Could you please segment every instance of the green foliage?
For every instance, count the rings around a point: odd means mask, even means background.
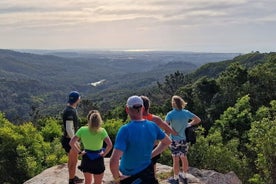
[[[250,143],[250,148],[257,153],[257,160],[255,161],[258,171],[250,181],[253,183],[261,183],[274,184],[276,181],[276,120],[275,116],[276,112],[276,102],[275,100],[271,102],[271,108],[266,107],[262,107],[257,111],[258,120],[262,116],[264,117],[260,120],[252,122],[252,127],[249,133]],[[264,112],[268,112],[262,115],[260,115]]]
[[[240,98],[249,93],[244,89],[245,83],[246,85],[248,75],[247,74],[247,69],[239,63],[238,62],[234,63],[233,63],[227,67],[225,71],[221,73],[218,79],[217,79],[219,87],[220,87],[220,92],[219,94],[221,95],[219,100],[223,101],[223,103],[220,103],[221,109],[222,110],[223,110],[230,106],[233,106],[238,98]]]
[[[39,166],[37,160],[36,162],[36,157],[30,155],[30,153],[27,148],[23,145],[18,145],[16,151],[18,155],[17,162],[17,169],[23,172],[21,173],[23,176],[24,177],[29,178],[38,173],[36,171],[38,168],[40,172],[41,166]],[[25,174],[26,176],[23,175]]]
[[[198,130],[197,143],[190,147],[188,157],[191,166],[207,169],[213,169],[220,172],[234,171],[245,184],[275,184],[276,162],[275,138],[276,96],[276,53],[261,54],[256,52],[236,57],[232,60],[216,63],[207,64],[192,74],[185,75],[179,71],[165,77],[164,83],[159,82],[159,86],[149,88],[144,87],[154,80],[147,72],[139,75],[139,79],[131,80],[138,75],[123,76],[125,83],[105,91],[103,87],[95,89],[87,89],[79,84],[61,85],[60,89],[71,89],[77,87],[95,96],[84,96],[83,100],[79,107],[82,125],[87,124],[86,111],[93,109],[100,109],[105,123],[104,126],[114,144],[118,130],[128,119],[125,109],[125,101],[131,94],[146,95],[152,100],[152,112],[162,117],[171,109],[171,95],[179,95],[188,102],[187,109],[193,112],[202,119],[202,125]],[[11,123],[0,112],[0,183],[21,183],[48,167],[66,162],[67,158],[60,144],[61,128],[61,122],[59,114],[62,108],[58,104],[64,105],[67,99],[61,99],[66,95],[61,90],[57,90],[48,86],[42,86],[40,81],[26,80],[24,73],[21,80],[11,79],[9,73],[0,73],[10,78],[0,78],[2,89],[0,93],[1,97],[9,95],[17,100],[11,102],[8,98],[2,98],[2,105],[10,104],[5,112],[15,121]],[[160,162],[167,165],[172,165],[170,152],[168,149],[162,154]],[[45,112],[52,114],[51,118],[45,118],[41,116]],[[33,123],[22,123],[21,119],[30,119]],[[41,89],[46,89],[51,92],[42,94]],[[77,80],[83,80],[83,75],[79,75]],[[106,72],[106,66],[102,65],[101,69]],[[29,69],[30,65],[26,62],[25,68]],[[51,98],[56,104],[49,104]],[[53,77],[45,79],[53,82]],[[128,86],[127,90],[121,86]],[[138,86],[139,90],[132,86]],[[6,67],[15,68],[10,65]]]
[[[151,88],[158,81],[163,81],[165,76],[170,74],[178,70],[183,73],[187,73],[194,70],[203,64],[212,61],[220,61],[226,59],[232,58],[238,54],[232,53],[197,53],[175,52],[110,52],[94,51],[88,52],[60,53],[54,52],[50,55],[24,53],[0,49],[0,83],[1,85],[0,96],[5,98],[0,98],[0,110],[5,112],[7,119],[16,124],[28,121],[32,121],[41,117],[48,116],[56,117],[57,107],[61,108],[60,104],[65,104],[67,95],[70,90],[78,90],[82,96],[82,100],[86,100],[93,102],[88,108],[84,107],[79,115],[86,115],[88,110],[93,109],[97,109],[105,113],[113,109],[117,104],[125,99],[125,95],[144,88]],[[94,87],[88,84],[101,80],[106,78],[106,82],[100,86]],[[72,79],[72,72],[74,76]]]
[[[198,131],[197,143],[190,147],[188,155],[189,165],[195,167],[203,169],[210,169],[215,170],[222,173],[226,173],[230,171],[234,171],[242,179],[248,172],[246,162],[237,148],[238,148],[239,143],[238,139],[233,139],[227,143],[223,143],[222,140],[223,139],[221,133],[217,131],[211,133],[206,137],[203,136],[203,130]]]
[[[163,152],[162,153],[160,159],[157,161],[160,163],[166,165],[172,166],[173,164],[172,160],[171,151],[168,149],[167,149]]]
[[[22,136],[15,131],[16,130],[16,126],[10,123],[4,118],[2,114],[1,115],[0,120],[1,124],[0,131],[0,144],[1,142],[0,149],[0,183],[8,182],[11,183],[21,183],[16,180],[23,181],[25,177],[20,174],[23,172],[25,171],[20,171],[16,169],[14,169],[18,167],[16,160],[17,156],[18,156],[16,150],[17,144],[18,146],[17,140],[21,138]]]
[[[260,106],[264,105],[268,106],[271,100],[276,99],[276,95],[275,91],[276,87],[276,59],[275,55],[274,57],[270,56],[272,57],[270,61],[263,64],[257,66],[250,71],[249,70],[248,85],[250,86],[249,90],[251,98],[251,103],[254,110],[257,110]]]
[[[125,105],[121,105],[116,107],[111,111],[110,111],[105,115],[105,119],[120,119],[124,121],[126,121],[127,117],[127,114],[125,109]]]
[[[25,123],[18,126],[14,125],[6,120],[1,113],[0,118],[0,163],[1,161],[0,170],[0,183],[21,183],[26,180],[30,178],[44,170],[44,169],[62,162],[64,162],[64,152],[59,141],[58,134],[52,133],[54,132],[48,126],[52,127],[54,129],[59,129],[57,122],[52,119],[45,120],[48,122],[45,129],[43,126],[41,133],[32,123]],[[43,135],[44,135],[52,142],[45,141]],[[61,130],[55,131],[60,132]]]
[[[105,121],[103,126],[106,130],[108,132],[109,136],[113,143],[115,142],[116,135],[119,129],[124,123],[123,124],[122,120],[110,119]]]
[[[196,112],[197,116],[199,116],[200,117],[202,122],[204,122],[202,125],[207,131],[212,127],[216,111],[214,107],[212,107],[212,100],[214,97],[219,91],[219,87],[216,81],[217,80],[206,78],[208,77],[204,77],[199,79],[192,85],[192,92],[190,96],[193,106],[191,107],[189,102],[188,107],[192,112]],[[188,95],[187,98],[189,97]]]
[[[162,92],[164,95],[168,95],[170,96],[174,95],[175,91],[180,87],[190,83],[191,81],[188,76],[186,76],[182,73],[178,71],[177,71],[173,74],[171,74],[167,76],[165,76],[165,82],[163,84],[159,83],[158,84],[159,88]]]
[[[78,108],[78,110],[82,113],[79,115],[85,117],[89,112],[90,110],[95,109],[99,109],[97,105],[98,104],[94,104],[93,100],[87,99],[82,99]]]
[[[248,139],[247,132],[250,130],[251,126],[252,116],[251,111],[251,107],[249,101],[250,99],[248,95],[245,96],[238,100],[234,107],[230,107],[222,114],[220,119],[216,120],[214,129],[219,128],[221,132],[223,139],[224,142],[227,142],[237,137],[239,141],[240,139],[240,143],[239,150],[245,152],[247,151],[244,147],[245,144],[248,143]]]
[[[45,121],[45,125],[41,128],[41,133],[45,141],[50,142],[51,142],[56,138],[62,137],[61,136],[62,134],[61,125],[59,121],[55,119],[51,118],[44,118],[43,121]]]

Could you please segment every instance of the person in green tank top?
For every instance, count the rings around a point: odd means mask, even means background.
[[[70,145],[78,154],[82,156],[81,164],[79,168],[84,174],[85,180],[85,184],[91,184],[94,178],[94,184],[101,184],[103,177],[105,169],[104,161],[104,157],[112,150],[113,145],[107,132],[102,126],[101,128],[102,120],[100,113],[95,110],[91,110],[88,115],[88,125],[82,127],[77,131],[75,136],[70,140]],[[80,148],[76,145],[79,140],[82,144],[85,150],[80,150]],[[107,143],[106,144],[106,148],[103,148],[103,142]]]

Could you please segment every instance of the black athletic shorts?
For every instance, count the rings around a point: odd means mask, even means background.
[[[64,136],[62,136],[61,141],[62,146],[67,153],[69,153],[71,149],[71,145],[70,147],[69,143],[71,139]]]
[[[157,179],[155,178],[153,165],[152,162],[149,166],[140,172],[123,180],[120,181],[120,184],[131,184],[135,183],[144,184],[157,184],[159,183]]]
[[[156,164],[159,159],[160,159],[161,155],[162,154],[158,154],[158,155],[154,157],[151,159],[152,163],[152,164]]]
[[[157,155],[151,159],[153,165],[156,164],[159,159],[160,159],[161,155],[162,154],[159,154]],[[158,146],[156,144],[153,149],[154,149]]]
[[[94,174],[100,174],[104,172],[105,171],[104,158],[102,157],[98,158],[94,160],[91,160],[85,153],[82,157],[81,164],[78,168],[83,172],[86,172]]]

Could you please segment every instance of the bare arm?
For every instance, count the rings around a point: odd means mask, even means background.
[[[191,120],[193,121],[189,122],[189,126],[193,126],[198,124],[202,121],[201,120],[198,116],[196,116]]]
[[[171,143],[171,139],[169,138],[167,134],[166,134],[165,138],[161,140],[157,146],[152,152],[152,157],[154,157],[159,154],[163,152]]]
[[[114,148],[113,152],[110,159],[110,170],[116,183],[119,183],[121,176],[120,172],[119,171],[119,161],[121,157],[123,154],[124,153],[120,150]]]
[[[71,139],[73,137],[75,132],[74,128],[74,124],[72,120],[66,120],[66,130],[67,134]]]
[[[79,142],[78,144],[79,138],[77,136],[73,136],[69,143],[69,144],[73,149],[75,152],[79,153],[83,150],[80,150]]]
[[[109,153],[113,146],[112,142],[109,136],[104,139],[104,140],[107,146],[106,147],[105,151],[101,153],[101,156],[104,157]]]
[[[177,132],[173,129],[165,122],[159,117],[158,116],[154,116],[152,121],[155,122],[158,126],[164,130],[166,134],[170,134],[177,135]]]

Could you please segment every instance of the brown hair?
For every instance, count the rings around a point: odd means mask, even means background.
[[[150,106],[150,101],[148,97],[144,96],[140,96],[143,101],[143,105],[145,109],[146,112],[149,108]]]
[[[176,109],[180,110],[185,108],[187,104],[188,103],[184,101],[180,96],[174,95],[172,98],[172,107],[174,107]]]
[[[97,112],[93,112],[91,115],[90,113],[90,117],[88,121],[88,126],[91,131],[93,131],[97,130],[101,127],[102,121],[102,119],[100,114],[97,110]]]
[[[88,112],[87,119],[89,121],[91,114],[95,113],[99,113],[99,111],[97,110],[91,110]]]

